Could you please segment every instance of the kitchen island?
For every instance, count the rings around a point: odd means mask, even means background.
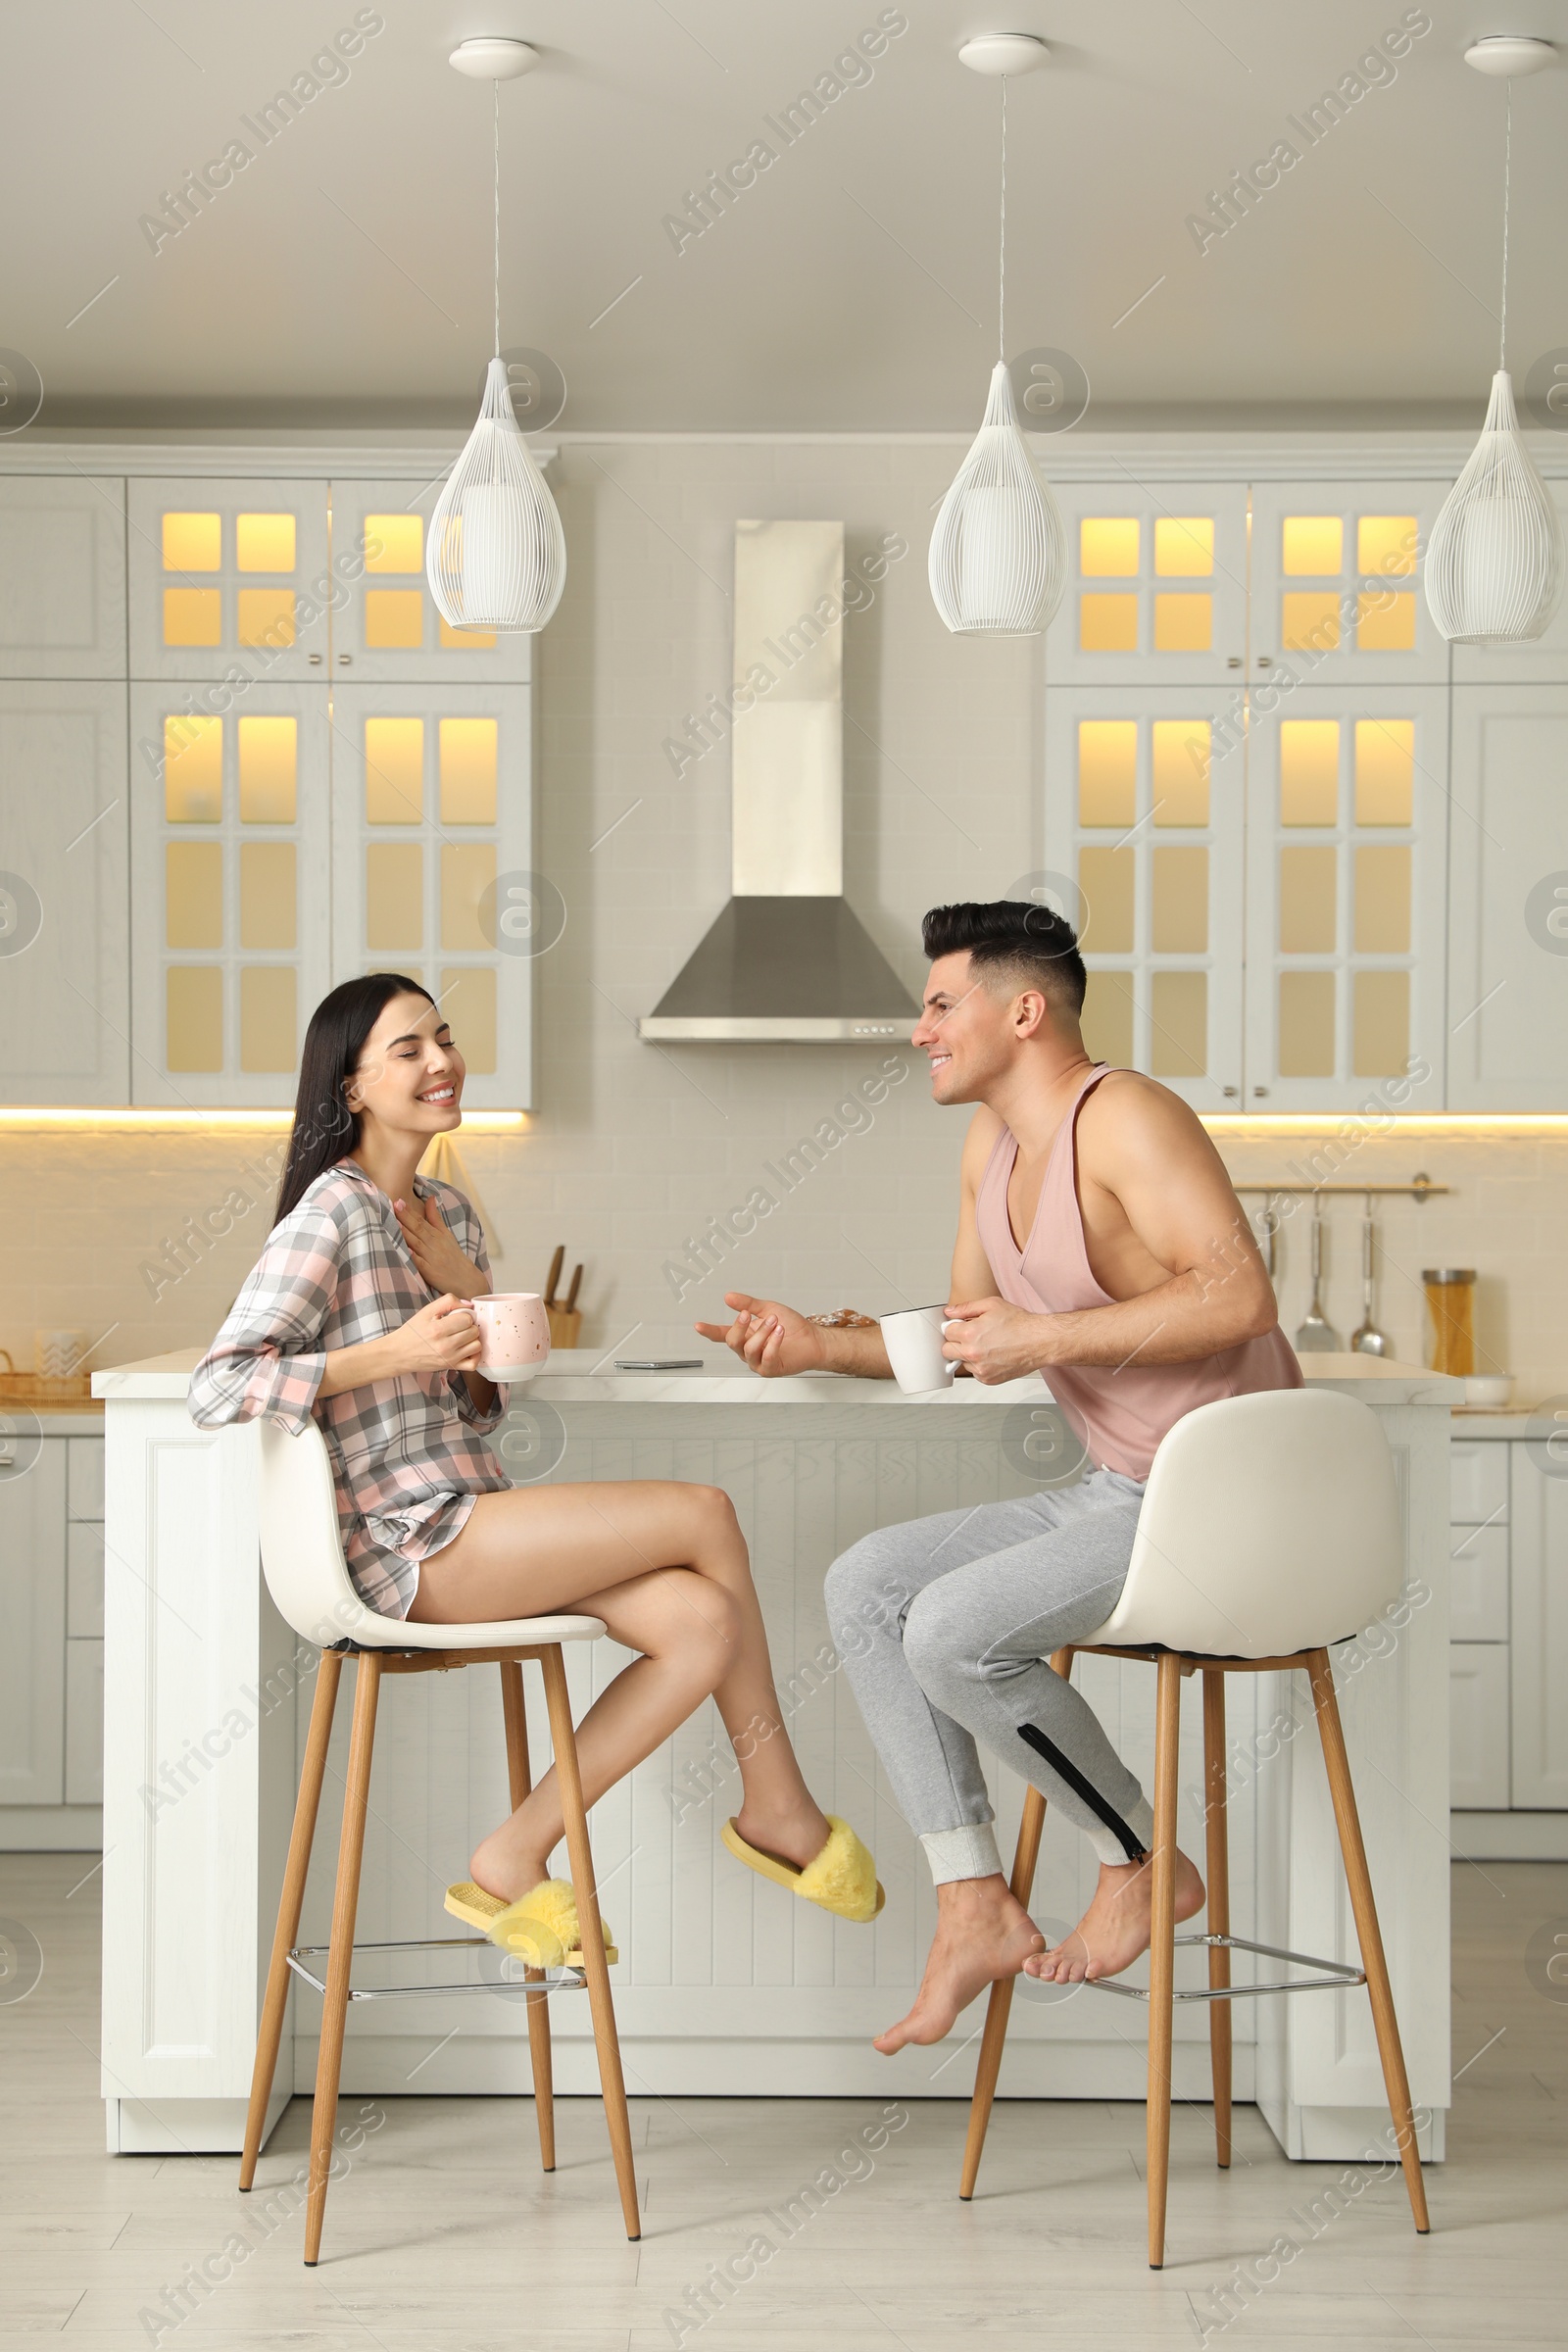
[[[818,1377],[760,1383],[719,1351],[702,1374],[617,1374],[591,1352],[559,1353],[513,1405],[496,1443],[514,1480],[675,1476],[724,1486],[748,1534],[792,1736],[820,1802],[852,1819],[875,1851],[888,1904],[871,1929],[842,1924],[736,1866],[717,1841],[740,1787],[731,1751],[710,1705],[597,1808],[592,1825],[602,1898],[623,1955],[612,1979],[631,2094],[967,2097],[978,2004],[942,2047],[881,2059],[869,2038],[909,2004],[935,1911],[923,1860],[893,1803],[827,1635],[820,1585],[830,1559],[874,1526],[1014,1494],[1060,1475],[1047,1390],[1038,1379],[910,1398],[888,1383]],[[195,1350],[97,1374],[107,1429],[104,2097],[112,2151],[236,2150],[316,1658],[273,1611],[258,1570],[255,1429],[197,1430],[184,1408]],[[1380,1414],[1399,1468],[1406,1534],[1406,1594],[1382,1623],[1335,1652],[1350,1755],[1426,2155],[1441,2157],[1448,2086],[1447,1446],[1457,1383],[1372,1358],[1316,1356],[1306,1377],[1363,1397]],[[441,1894],[507,1805],[498,1678],[481,1669],[397,1680],[383,1694],[357,1935],[362,1941],[454,1935]],[[1354,1960],[1353,1936],[1303,1676],[1229,1678],[1234,1932],[1329,1958]],[[1237,2003],[1236,2096],[1254,2100],[1290,2156],[1347,2161],[1379,2144],[1388,2118],[1365,1993]],[[342,2071],[344,2095],[526,2092],[526,2022],[512,1990],[475,1966],[476,1991],[354,2004]],[[1091,1988],[1042,1985],[1015,2001],[1001,2096],[1139,2099],[1146,2083],[1142,2014]],[[1130,1762],[1152,1788],[1153,1675],[1141,1663],[1081,1659],[1082,1686]],[[1094,1858],[1050,1812],[1033,1910],[1054,1939],[1088,1901]],[[300,1940],[325,1942],[349,1709],[340,1703]],[[586,2006],[567,1994],[554,2001],[558,2090],[598,2088]],[[295,1987],[273,2112],[315,2079],[317,2003]],[[1177,2006],[1174,2086],[1179,2099],[1208,2098],[1206,2017],[1197,2003]],[[1200,1710],[1191,1693],[1184,1717],[1181,1839],[1202,1854]],[[608,1640],[567,1654],[578,1713],[624,1660]],[[1004,1854],[1016,1830],[1022,1784],[988,1758]],[[546,1760],[534,1669],[526,1670],[536,1765]]]

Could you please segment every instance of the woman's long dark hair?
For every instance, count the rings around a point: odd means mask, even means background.
[[[303,1048],[293,1128],[277,1200],[274,1223],[283,1221],[318,1177],[356,1149],[362,1122],[345,1102],[344,1085],[357,1069],[367,1042],[386,1005],[401,994],[416,994],[433,1003],[420,983],[401,974],[382,972],[347,981],[328,993],[311,1016]]]

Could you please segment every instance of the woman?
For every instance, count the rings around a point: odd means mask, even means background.
[[[204,1428],[269,1414],[297,1431],[315,1414],[332,1456],[345,1559],[359,1595],[380,1614],[433,1624],[512,1619],[574,1611],[603,1618],[612,1638],[640,1654],[598,1698],[576,1731],[585,1798],[590,1805],[660,1744],[712,1692],[740,1762],[744,1801],[723,1838],[740,1860],[847,1919],[871,1919],[883,1901],[869,1854],[847,1824],[823,1815],[807,1788],[784,1727],[745,1541],[723,1491],[669,1480],[512,1488],[484,1439],[504,1414],[508,1396],[477,1372],[480,1338],[467,1302],[491,1290],[482,1231],[470,1202],[455,1188],[415,1175],[432,1138],[460,1126],[465,1064],[441,1009],[416,981],[380,972],[340,985],[316,1008],[306,1037],[291,1143],[270,1242],[190,1385],[190,1412]],[[533,1966],[577,1943],[570,1886],[548,1878],[548,1857],[564,1833],[555,1771],[473,1852],[470,1885],[449,1888],[447,1905]]]

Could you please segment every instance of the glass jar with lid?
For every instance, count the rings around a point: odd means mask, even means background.
[[[1427,1365],[1433,1371],[1464,1377],[1474,1373],[1474,1308],[1475,1269],[1423,1269],[1422,1277],[1427,1308]]]

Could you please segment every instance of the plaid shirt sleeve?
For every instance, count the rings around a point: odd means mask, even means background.
[[[204,1429],[268,1416],[298,1435],[310,1420],[326,1360],[320,1335],[337,1292],[341,1236],[332,1214],[326,1208],[303,1202],[272,1234],[212,1346],[191,1378],[188,1399],[191,1418]]]
[[[419,1190],[435,1196],[449,1229],[480,1274],[489,1279],[491,1268],[480,1220],[466,1197],[455,1187],[435,1180],[420,1178]],[[452,1373],[447,1376],[453,1402],[460,1417],[479,1434],[487,1434],[499,1425],[509,1407],[510,1390],[503,1384],[496,1384],[495,1402],[485,1410],[476,1405],[464,1373]]]

